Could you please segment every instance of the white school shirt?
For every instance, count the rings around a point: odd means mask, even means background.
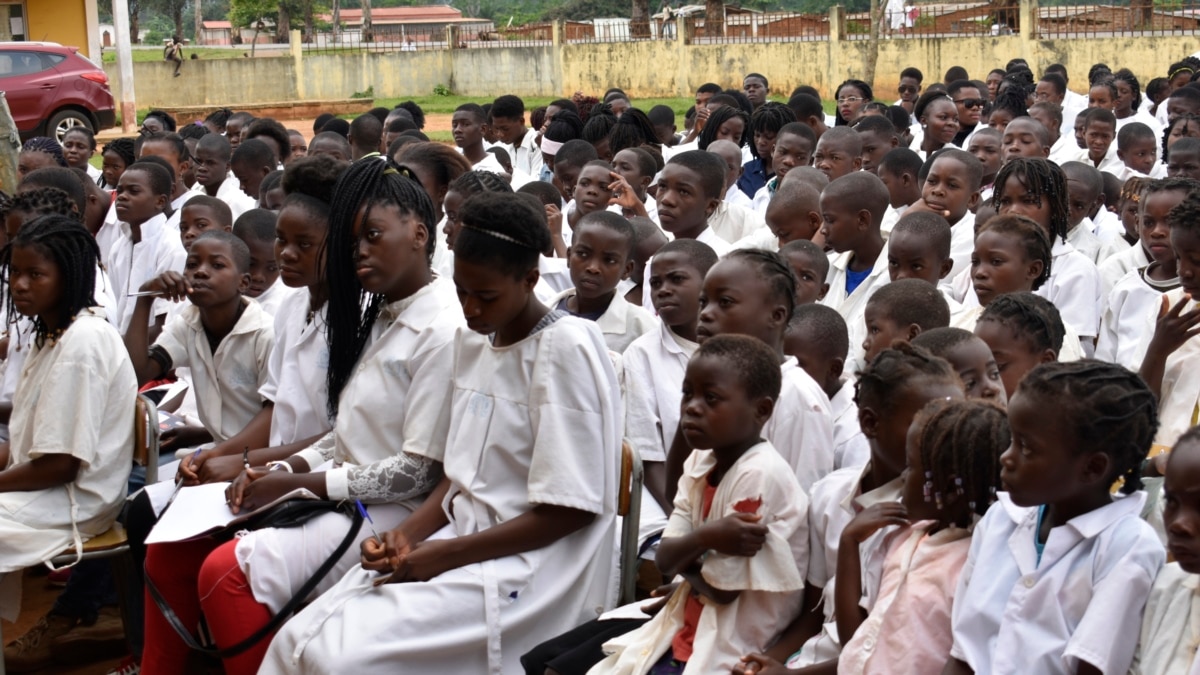
[[[894,207],[889,203],[880,226],[880,231],[886,244],[890,236],[890,233],[908,208],[908,205],[899,209]]]
[[[199,194],[191,190],[185,190],[183,194],[171,201],[172,214],[167,218],[167,226],[174,231],[176,238],[179,238],[180,234],[181,211],[188,201]],[[178,244],[182,246],[181,239]]]
[[[956,275],[965,270],[969,273],[971,256],[974,251],[975,227],[975,214],[968,211],[959,221],[951,226],[951,248],[950,255],[952,262],[952,267],[950,271],[939,283],[939,287],[948,287],[950,282]]]
[[[308,293],[306,289],[293,289],[285,285],[280,277],[275,282],[260,294],[257,298],[252,298],[269,316],[275,317],[285,299],[292,295],[302,295],[307,303]]]
[[[1107,172],[1116,175],[1120,173],[1124,167],[1123,161],[1117,157],[1117,146],[1115,138],[1108,149],[1104,158],[1097,164],[1091,159],[1087,149],[1083,150],[1083,157],[1080,161],[1089,165],[1101,172]]]
[[[1035,293],[1055,304],[1064,323],[1070,324],[1079,336],[1085,338],[1095,337],[1098,333],[1101,302],[1101,284],[1098,271],[1094,263],[1068,243],[1056,236],[1052,250],[1051,274],[1049,278]]]
[[[1061,165],[1071,161],[1085,161],[1087,156],[1087,149],[1080,149],[1075,139],[1072,126],[1068,126],[1064,120],[1063,128],[1066,133],[1060,133],[1059,137],[1051,147],[1048,159],[1056,164]]]
[[[666,324],[659,319],[657,329],[639,337],[626,349],[622,356],[627,395],[625,421],[625,437],[645,462],[664,462],[678,429],[681,411],[681,388],[688,361],[698,348],[698,344],[675,335]]]
[[[733,244],[733,249],[759,249],[777,252],[780,249],[779,240],[771,231],[769,227],[765,227],[757,230],[746,237],[738,241]]]
[[[1085,216],[1082,221],[1068,232],[1067,241],[1078,251],[1094,263],[1097,263],[1101,244],[1100,240],[1093,233],[1094,225],[1090,218]]]
[[[531,128],[526,130],[519,142],[514,145],[503,143],[497,145],[509,153],[514,172],[522,172],[528,176],[538,176],[544,164],[541,150],[536,141],[537,131]]]
[[[251,300],[245,299],[245,309],[230,333],[221,340],[214,354],[211,349],[201,319],[199,307],[190,306],[166,324],[154,345],[166,351],[175,367],[189,367],[200,420],[218,444],[239,433],[261,410],[263,400],[258,391],[267,381],[268,362],[274,342],[273,319]]]
[[[750,197],[745,194],[735,183],[727,189],[724,199],[725,202],[748,209],[753,210],[753,203]]]
[[[643,206],[647,213],[647,217],[657,225],[659,224],[658,217],[657,203],[653,196],[647,193]],[[606,210],[613,213],[624,216],[624,212],[621,206],[612,203]]]
[[[284,445],[329,432],[332,427],[327,408],[327,371],[329,363],[329,349],[325,331],[327,304],[310,315],[310,300],[307,290],[290,294],[284,298],[274,319],[275,345],[270,354],[267,381],[258,391],[262,399],[274,402],[270,431],[270,447]]]
[[[858,407],[854,400],[854,381],[847,379],[830,401],[833,418],[834,448],[834,470],[865,465],[870,460],[870,445],[862,431],[858,418]]]
[[[1106,244],[1115,238],[1122,238],[1125,233],[1125,228],[1119,216],[1106,208],[1102,207],[1097,213],[1096,217],[1092,219],[1093,227],[1093,233],[1099,239],[1102,244]]]
[[[1135,372],[1140,369],[1148,342],[1154,331],[1163,291],[1150,286],[1142,276],[1142,270],[1132,270],[1116,284],[1108,296],[1094,357],[1101,360],[1119,364]]]
[[[473,165],[472,169],[476,171],[484,171],[507,176],[507,172],[494,154],[490,153],[485,153],[485,157],[481,160]]]
[[[1115,236],[1103,244],[1098,255],[1098,268],[1110,258],[1131,248],[1131,244],[1122,236]],[[1103,272],[1102,275],[1102,290],[1104,286]]]
[[[760,513],[768,530],[762,547],[752,556],[737,556],[711,551],[702,559],[700,574],[714,588],[739,591],[738,597],[726,605],[704,600],[693,643],[694,652],[682,672],[687,675],[731,672],[745,654],[769,646],[778,632],[799,610],[804,588],[804,573],[808,557],[807,498],[771,444],[760,442],[741,455],[717,484],[707,517],[703,508],[707,477],[718,462],[711,450],[697,450],[687,459],[664,538],[685,536],[707,523],[742,512]],[[605,643],[602,649],[610,655],[587,672],[591,675],[640,675],[646,672],[666,653],[683,625],[691,586],[685,581],[673,592],[664,608],[645,625]]]
[[[1149,595],[1142,623],[1138,648],[1133,664],[1129,671],[1130,675],[1171,675],[1197,671],[1191,665],[1200,661],[1196,659],[1198,638],[1200,634],[1200,576],[1184,571],[1177,562],[1170,562],[1160,570]]]
[[[716,234],[711,227],[706,227],[695,239],[700,242],[707,244],[716,254],[720,258],[733,249],[732,245]],[[642,307],[656,316],[652,301],[652,293],[643,292]],[[653,255],[644,266],[643,281],[643,289],[650,289],[649,280]],[[675,238],[668,233],[668,238]]]
[[[799,652],[788,659],[787,667],[797,668],[837,658],[841,648],[836,622],[834,601],[838,550],[843,530],[860,511],[878,503],[900,502],[904,482],[899,478],[867,493],[861,493],[862,480],[870,468],[870,461],[863,466],[843,468],[830,474],[813,486],[810,497],[809,516],[810,555],[806,582],[822,590],[824,621],[822,630],[807,641]],[[887,534],[897,528],[890,526],[879,529],[860,545],[863,597],[860,604],[868,608],[873,604],[880,585],[886,551],[883,545]]]
[[[1200,368],[1195,367],[1200,353],[1200,337],[1193,337],[1167,357],[1160,388],[1159,407],[1159,426],[1153,444],[1169,451],[1184,432],[1197,424],[1197,418],[1200,414]],[[1181,287],[1163,294],[1156,309],[1156,319],[1182,301],[1185,293]],[[1191,300],[1183,308],[1183,313],[1196,311],[1198,306],[1197,300]],[[1144,354],[1153,335],[1152,330],[1145,338],[1142,350]]]
[[[26,464],[39,457],[54,454],[67,454],[80,460],[79,472],[69,484],[50,488],[0,493],[0,541],[4,542],[0,560],[0,575],[40,563],[69,546],[109,529],[125,500],[133,450],[133,415],[137,389],[136,377],[121,337],[97,307],[82,310],[59,338],[40,347],[33,346],[26,360],[14,397],[9,429],[11,433],[9,467]],[[0,596],[0,611],[9,610],[14,599]]]
[[[230,209],[232,216],[232,222],[236,222],[239,216],[251,209],[256,208],[257,200],[244,193],[237,178],[232,176],[227,176],[218,187],[215,197],[225,203]],[[203,185],[197,182],[193,187],[191,191],[197,194],[208,195],[207,190]]]
[[[608,349],[620,354],[636,339],[654,330],[659,322],[653,314],[626,301],[622,293],[615,292],[607,309],[595,322],[602,332]],[[571,288],[561,293],[552,300],[549,307],[555,308],[568,299],[576,295],[576,288]]]
[[[752,209],[765,216],[768,207],[773,194],[772,184],[777,184],[779,177],[778,175],[768,180],[767,184],[757,190],[752,199]]]
[[[351,377],[342,390],[334,428],[312,446],[296,454],[313,468],[332,458],[335,467],[325,473],[326,488],[331,499],[361,498],[367,502],[386,501],[390,478],[408,454],[440,460],[448,431],[446,406],[453,363],[448,350],[456,332],[465,325],[453,282],[438,278],[413,295],[382,307],[371,331],[372,339],[363,352]],[[350,467],[362,467],[373,466],[356,477],[350,475]]]
[[[865,352],[862,345],[866,336],[865,309],[871,296],[879,289],[890,282],[886,244],[874,262],[873,266],[868,275],[851,294],[847,295],[846,290],[847,271],[853,251],[831,254],[829,271],[827,279],[829,290],[820,303],[837,310],[845,320],[848,328],[850,350],[846,362],[846,372],[852,374],[865,365]]]
[[[775,447],[794,470],[801,486],[807,493],[815,483],[833,470],[833,420],[829,399],[814,380],[801,368],[794,357],[789,357],[781,364],[782,388],[773,413],[764,427],[761,435]]]
[[[1139,241],[1138,243],[1126,249],[1109,257],[1099,264],[1098,270],[1101,280],[1101,289],[1103,297],[1107,297],[1116,283],[1132,270],[1148,266],[1152,261]]]
[[[976,527],[968,559],[961,575],[952,614],[954,644],[950,655],[966,663],[978,675],[1075,673],[1083,660],[1105,673],[1125,673],[1132,662],[1143,610],[1154,578],[1164,563],[1165,551],[1151,527],[1139,518],[1146,493],[1138,492],[1071,519],[1067,524],[1051,529],[1039,564],[1035,547],[1038,525],[1038,508],[1018,508],[1004,492]]]
[[[121,233],[121,229],[115,208],[115,200],[113,200],[98,231],[94,234],[100,253],[100,263],[106,266],[110,265],[109,257],[111,248]]]
[[[539,257],[539,279],[534,289],[535,294],[544,305],[551,306],[554,298],[561,293],[573,287],[566,258],[548,257],[543,255]]]
[[[762,229],[768,229],[763,214],[752,209],[722,200],[708,219],[709,230],[713,232],[727,243],[731,244],[751,235]]]
[[[167,218],[161,213],[140,225],[141,241],[135,244],[131,237],[131,230],[128,223],[119,222],[119,234],[111,247],[106,265],[112,284],[118,319],[118,330],[124,335],[132,318],[137,298],[129,298],[129,294],[138,292],[143,283],[168,271],[182,272],[185,266],[187,253],[183,247],[177,230],[172,230],[167,224]],[[166,314],[172,304],[162,299],[155,299],[150,319],[152,325],[156,316]]]

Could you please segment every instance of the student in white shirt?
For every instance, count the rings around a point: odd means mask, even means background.
[[[988,400],[1004,407],[1007,403],[1007,397],[996,360],[987,343],[969,331],[954,327],[925,330],[912,340],[913,345],[927,350],[932,354],[949,362],[961,379],[966,398]]]
[[[939,285],[950,287],[950,281],[968,267],[974,244],[975,209],[979,203],[979,188],[983,173],[983,166],[974,156],[963,150],[950,148],[941,151],[933,162],[927,162],[928,171],[923,182],[922,198],[910,207],[906,214],[918,210],[928,210],[944,217],[951,226],[951,258],[953,262],[951,270]],[[963,301],[962,297],[955,296],[956,300]]]
[[[882,350],[889,348],[895,340],[910,341],[925,331],[950,326],[950,312],[948,304],[940,291],[925,280],[909,278],[892,281],[882,287],[867,302],[863,316],[863,327],[860,333],[864,338],[857,351],[852,349],[851,354],[857,354],[862,364],[870,363]]]
[[[1075,140],[1072,127],[1073,117],[1067,119],[1066,114],[1060,105],[1049,102],[1039,102],[1029,108],[1029,116],[1036,120],[1047,130],[1049,149],[1048,159],[1060,165],[1070,161],[1078,161],[1082,152]],[[1068,130],[1065,134],[1064,129]]]
[[[190,171],[192,166],[192,159],[185,142],[177,133],[158,133],[146,137],[142,143],[139,160],[148,160],[156,158],[165,161],[172,173],[173,185],[168,220],[168,226],[178,232],[179,213],[185,203],[198,193],[190,190],[184,181],[184,174]]]
[[[518,97],[513,95],[503,95],[494,100],[490,111],[492,128],[510,156],[514,170],[529,176],[538,176],[543,166],[542,152],[537,145],[537,132],[526,126],[524,102]]]
[[[230,174],[229,167],[232,151],[228,141],[223,135],[209,134],[198,140],[193,161],[196,184],[192,190],[221,200],[228,205],[235,221],[243,212],[255,207],[255,200],[241,190],[238,179]]]
[[[1086,147],[1087,159],[1079,160],[1087,162],[1099,171],[1117,174],[1123,169],[1124,163],[1117,157],[1116,132],[1116,120],[1111,111],[1101,108],[1093,108],[1086,113],[1084,121],[1084,136]]]
[[[182,246],[177,232],[168,228],[164,211],[170,197],[171,183],[169,171],[156,163],[139,161],[130,166],[122,175],[116,191],[115,212],[119,220],[119,234],[113,242],[105,263],[113,285],[118,331],[128,330],[137,298],[129,298],[147,281],[168,272],[182,272],[187,252]],[[161,299],[154,303],[151,321],[160,328],[171,304]]]
[[[866,330],[863,317],[868,301],[875,291],[890,282],[885,246],[879,228],[889,200],[887,189],[876,175],[865,172],[853,172],[831,182],[821,194],[820,207],[824,220],[821,232],[827,245],[834,250],[828,280],[829,291],[821,303],[838,310],[846,321],[849,331],[851,350],[846,366],[851,372],[861,366],[861,347]]]
[[[726,202],[753,210],[753,201],[738,186],[738,181],[744,173],[744,166],[741,162],[741,149],[734,142],[722,139],[714,141],[708,145],[707,151],[717,154],[725,161],[727,169],[726,178],[726,190],[723,198]],[[773,139],[770,147],[774,147]]]
[[[860,426],[870,445],[870,461],[863,466],[842,468],[817,482],[810,491],[810,555],[802,610],[791,624],[784,629],[775,645],[764,654],[747,655],[743,662],[763,667],[785,663],[793,669],[837,660],[841,645],[836,624],[834,596],[838,555],[844,527],[861,511],[878,505],[899,502],[903,491],[902,475],[906,464],[906,434],[916,414],[932,400],[963,400],[962,386],[947,362],[906,344],[884,352],[864,370],[856,386],[855,401],[858,406]],[[886,527],[861,543],[863,608],[873,606],[883,571],[885,538],[895,528]]]
[[[1141,465],[1151,445],[1156,407],[1152,393],[1137,375],[1120,366],[1095,361],[1043,364],[1027,374],[1007,408],[1014,444],[1001,457],[1001,478],[1008,489],[976,527],[969,556],[960,578],[952,618],[954,645],[944,673],[1126,673],[1133,659],[1142,613],[1153,581],[1164,561],[1163,548],[1150,526],[1138,517],[1146,496],[1141,490]],[[1109,490],[1117,478],[1124,478],[1121,494],[1114,498]]]
[[[881,226],[881,233],[887,241],[895,225],[911,205],[920,200],[922,183],[919,179],[923,162],[915,152],[906,148],[898,148],[887,153],[880,162],[877,168],[877,174],[887,187],[889,195],[889,206]]]
[[[254,209],[246,212],[237,219],[231,232],[246,244],[250,252],[249,281],[246,296],[255,300],[267,315],[274,317],[284,297],[290,293],[290,289],[280,282],[280,272],[275,250],[277,216],[275,212],[264,209]]]
[[[576,227],[571,247],[568,251],[568,266],[574,287],[560,294],[550,306],[579,317],[596,322],[609,349],[620,354],[637,338],[655,329],[657,323],[653,315],[644,309],[631,305],[617,289],[618,283],[629,276],[634,266],[632,258],[636,235],[630,223],[622,216],[606,211],[596,211],[584,216]]]
[[[782,127],[777,135],[772,156],[772,164],[775,176],[756,192],[753,198],[754,210],[764,213],[773,195],[781,184],[785,176],[792,168],[810,166],[813,152],[817,144],[817,137],[812,128],[806,124],[799,122],[793,122]]]
[[[657,223],[657,201],[646,190],[657,173],[657,164],[648,151],[642,148],[626,148],[615,154],[612,163],[612,171],[622,177],[631,188],[634,196],[640,204],[632,204],[635,209],[626,209],[622,207],[620,199],[609,207],[609,210],[629,218],[644,216]],[[641,209],[635,208],[640,205]]]
[[[1098,203],[1102,209],[1104,200],[1103,181],[1100,172],[1089,165],[1081,162],[1069,162],[1061,167],[1066,177],[1068,193],[1068,225],[1067,242],[1095,264],[1101,247],[1101,242],[1092,231],[1094,226],[1088,214]]]
[[[471,330],[459,330],[453,342],[448,396],[441,398],[447,425],[446,441],[439,455],[446,473],[433,494],[404,524],[363,545],[362,564],[281,628],[269,648],[261,673],[327,672],[331,666],[367,672],[386,662],[406,671],[437,667],[452,672],[519,672],[519,656],[548,636],[596,615],[610,605],[614,588],[616,483],[621,441],[620,403],[616,375],[596,325],[547,309],[532,294],[538,255],[550,245],[549,233],[533,206],[512,195],[484,193],[469,199],[463,215],[464,227],[456,243],[455,275],[462,311]]]

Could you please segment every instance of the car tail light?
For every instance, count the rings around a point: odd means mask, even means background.
[[[88,71],[80,74],[80,77],[87,80],[95,82],[102,85],[108,85],[109,80],[106,73],[102,71]]]

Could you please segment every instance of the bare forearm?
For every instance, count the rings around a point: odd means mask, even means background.
[[[147,382],[161,376],[161,368],[159,364],[149,357],[149,331],[148,326],[154,297],[140,297],[137,301],[131,321],[124,337],[124,342],[135,372],[139,386],[143,385]]]
[[[649,492],[665,513],[670,513],[673,509],[672,501],[667,497],[667,489],[666,466],[665,462],[644,462],[644,484]]]
[[[705,537],[705,528],[702,526],[681,536],[665,537],[660,540],[656,556],[656,564],[660,571],[668,578],[681,574],[694,565],[712,547]]]
[[[595,519],[595,514],[571,508],[547,505],[536,505],[533,509],[511,520],[473,534],[454,539],[447,564],[452,570],[483,561],[502,558],[546,547],[586,526]]]
[[[234,436],[214,447],[214,454],[222,456],[242,452],[245,448],[258,449],[267,447],[270,439],[270,431],[273,403],[265,402],[260,410],[244,428]]]
[[[844,539],[839,543],[835,595],[835,613],[839,639],[842,644],[848,643],[865,618],[865,613],[859,604],[862,595],[861,560],[858,543]]]
[[[56,487],[69,483],[75,479],[81,462],[78,458],[63,454],[43,455],[28,462],[22,463],[0,472],[0,492],[35,491]]]
[[[683,466],[692,450],[688,445],[680,429],[677,427],[671,446],[668,450],[665,471],[665,477],[666,481],[664,491],[668,503],[674,503],[679,481],[683,473]]]

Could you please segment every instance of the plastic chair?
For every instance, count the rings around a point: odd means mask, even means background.
[[[623,605],[634,601],[638,576],[639,526],[643,484],[644,480],[642,461],[639,454],[627,443],[622,443],[620,484],[617,514],[621,519],[620,574],[620,587],[619,604]]]
[[[142,600],[140,587],[131,584],[133,565],[126,533],[122,524],[114,522],[110,529],[84,543],[82,553],[78,555],[73,546],[47,561],[56,567],[73,564],[83,561],[110,558],[114,569],[114,577],[118,590],[122,622],[127,628],[130,624],[129,608]],[[146,485],[158,482],[159,437],[157,406],[145,396],[139,395],[135,403],[133,464],[146,468]],[[5,673],[2,653],[0,653],[0,675]],[[0,646],[4,641],[0,635]]]

